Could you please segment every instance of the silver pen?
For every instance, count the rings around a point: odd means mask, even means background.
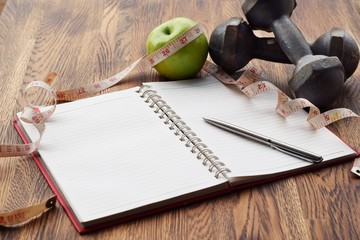
[[[298,158],[310,162],[315,163],[319,163],[323,160],[322,156],[300,148],[280,141],[276,140],[254,132],[240,127],[230,123],[225,122],[221,120],[216,119],[212,118],[204,117],[203,118],[207,123],[211,124],[220,128],[234,133],[270,146],[270,147],[279,151]]]

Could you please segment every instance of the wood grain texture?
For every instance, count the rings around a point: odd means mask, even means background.
[[[145,53],[145,41],[150,30],[164,21],[177,16],[189,17],[204,23],[207,37],[221,21],[234,16],[244,17],[241,8],[242,0],[176,0],[172,1],[150,0],[34,0],[30,1],[16,0],[7,0],[0,17],[0,98],[1,102],[0,123],[0,142],[5,143],[17,143],[21,141],[12,125],[12,119],[23,106],[22,92],[25,86],[31,81],[44,78],[51,71],[57,71],[60,77],[56,84],[57,88],[66,89],[107,78],[119,72]],[[352,162],[345,162],[335,166],[241,190],[234,193],[185,206],[122,224],[83,236],[78,235],[60,205],[53,210],[23,227],[14,229],[0,229],[0,239],[360,239],[360,180],[350,173]],[[31,157],[0,158],[0,213],[38,203],[53,194]],[[358,0],[346,0],[340,1],[326,0],[320,1],[300,0],[292,18],[310,43],[333,27],[342,27],[360,41],[360,20]],[[352,77],[346,81],[341,98],[333,106],[347,107],[360,115],[360,73],[358,69]],[[287,81],[293,70],[293,66],[254,60],[250,64],[255,64],[265,72],[271,81],[289,94]],[[333,124],[330,128],[354,148],[360,147],[360,120],[353,118]],[[153,70],[138,67],[124,82],[107,91],[113,91],[137,85],[141,82],[164,80]],[[260,36],[268,36],[268,33],[256,32]]]
[[[6,0],[0,0],[0,15],[6,3]]]

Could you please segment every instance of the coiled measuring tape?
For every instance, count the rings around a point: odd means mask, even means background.
[[[28,123],[32,123],[40,134],[37,140],[28,144],[0,144],[0,157],[19,156],[28,155],[32,153],[39,147],[42,136],[45,130],[45,121],[55,112],[57,100],[71,101],[95,95],[96,94],[117,84],[139,65],[145,65],[153,67],[179,50],[204,33],[204,28],[199,24],[196,25],[183,33],[175,39],[149,55],[141,57],[121,72],[107,79],[94,83],[68,90],[64,90],[55,92],[50,85],[57,78],[57,73],[50,73],[44,81],[33,81],[25,88],[25,98],[27,106],[23,109],[20,119]],[[310,107],[308,118],[308,122],[316,129],[326,126],[334,122],[347,117],[359,117],[349,109],[336,109],[321,113],[317,107],[305,99],[291,99],[274,85],[269,82],[265,78],[257,68],[253,67],[245,71],[239,79],[235,80],[223,71],[216,65],[207,60],[202,70],[208,74],[212,75],[225,84],[234,84],[238,85],[243,93],[250,97],[253,97],[260,93],[265,91],[274,90],[278,92],[278,103],[275,109],[278,114],[286,117],[299,110],[306,107]],[[10,213],[0,214],[0,226],[7,227],[13,227],[23,224],[27,222],[55,206],[56,195],[38,205],[16,210]],[[44,106],[38,106],[32,103],[28,98],[27,92],[34,88],[40,88],[50,95],[53,103],[44,110],[40,110]],[[360,176],[360,161],[356,160],[352,172]]]
[[[25,89],[25,98],[27,106],[24,109],[20,117],[20,119],[28,123],[32,123],[38,132],[38,138],[33,142],[26,144],[0,144],[0,157],[22,156],[31,154],[38,148],[45,130],[45,121],[55,112],[57,100],[71,101],[87,97],[92,96],[119,83],[123,79],[138,65],[144,65],[153,67],[179,50],[195,39],[199,36],[204,33],[203,25],[197,24],[180,35],[175,39],[157,50],[151,54],[141,57],[121,72],[109,78],[96,83],[90,84],[73,89],[55,92],[50,85],[58,75],[55,73],[50,73],[44,81],[32,81]],[[0,226],[5,227],[15,227],[20,226],[36,218],[43,213],[54,207],[56,200],[56,196],[52,196],[41,204],[31,206],[6,213],[0,213]],[[45,91],[51,97],[53,104],[47,107],[45,111],[40,110],[44,106],[38,106],[32,103],[28,97],[28,93],[35,88],[39,88]]]

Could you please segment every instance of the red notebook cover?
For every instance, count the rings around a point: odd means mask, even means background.
[[[293,176],[305,172],[309,172],[309,168],[304,168],[296,170],[282,174],[274,176],[270,176],[267,178],[246,183],[238,185],[232,186],[228,183],[228,189],[219,191],[209,194],[205,194],[199,197],[195,197],[190,199],[173,204],[166,205],[165,207],[161,207],[151,210],[147,211],[124,218],[99,224],[94,226],[84,228],[79,222],[68,204],[62,195],[59,189],[52,179],[45,166],[43,165],[39,155],[35,152],[31,154],[40,170],[44,176],[49,185],[68,216],[76,229],[80,234],[82,234],[98,230],[118,224],[124,222],[150,215],[174,208],[188,204],[206,199],[212,198],[232,191],[242,189],[248,187],[265,183],[271,181]],[[353,159],[360,156],[360,152],[357,152],[357,156],[355,156],[340,158],[336,161],[327,162],[316,166],[311,166],[311,171],[312,171],[344,161]],[[28,143],[28,139],[22,128],[19,124],[17,120],[14,120],[14,125],[19,134],[24,142],[24,143]]]
[[[224,190],[216,192],[210,194],[206,194],[199,197],[192,198],[185,201],[179,202],[175,204],[170,204],[166,206],[147,211],[141,213],[117,220],[96,225],[91,227],[83,228],[75,216],[73,212],[62,195],[60,191],[48,172],[45,166],[43,165],[39,155],[35,152],[31,154],[37,165],[40,170],[48,183],[50,187],[57,197],[57,198],[76,229],[80,234],[83,234],[106,228],[112,226],[125,222],[157,213],[188,204],[207,199],[224,194],[225,193],[230,192],[230,185],[228,190]],[[14,125],[20,136],[25,143],[29,143],[28,138],[19,124],[17,120],[15,120]]]

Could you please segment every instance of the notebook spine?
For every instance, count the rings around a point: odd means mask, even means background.
[[[164,124],[168,125],[170,130],[174,132],[175,135],[179,137],[180,141],[183,141],[185,146],[190,149],[192,153],[196,154],[197,159],[201,160],[203,165],[208,167],[208,170],[214,173],[215,178],[219,178],[220,175],[228,179],[227,173],[231,171],[226,167],[224,163],[220,161],[218,157],[213,153],[191,129],[161,97],[157,92],[147,85],[142,85],[137,92],[139,93],[141,98],[148,104],[150,108],[153,108],[155,112],[163,122]]]

